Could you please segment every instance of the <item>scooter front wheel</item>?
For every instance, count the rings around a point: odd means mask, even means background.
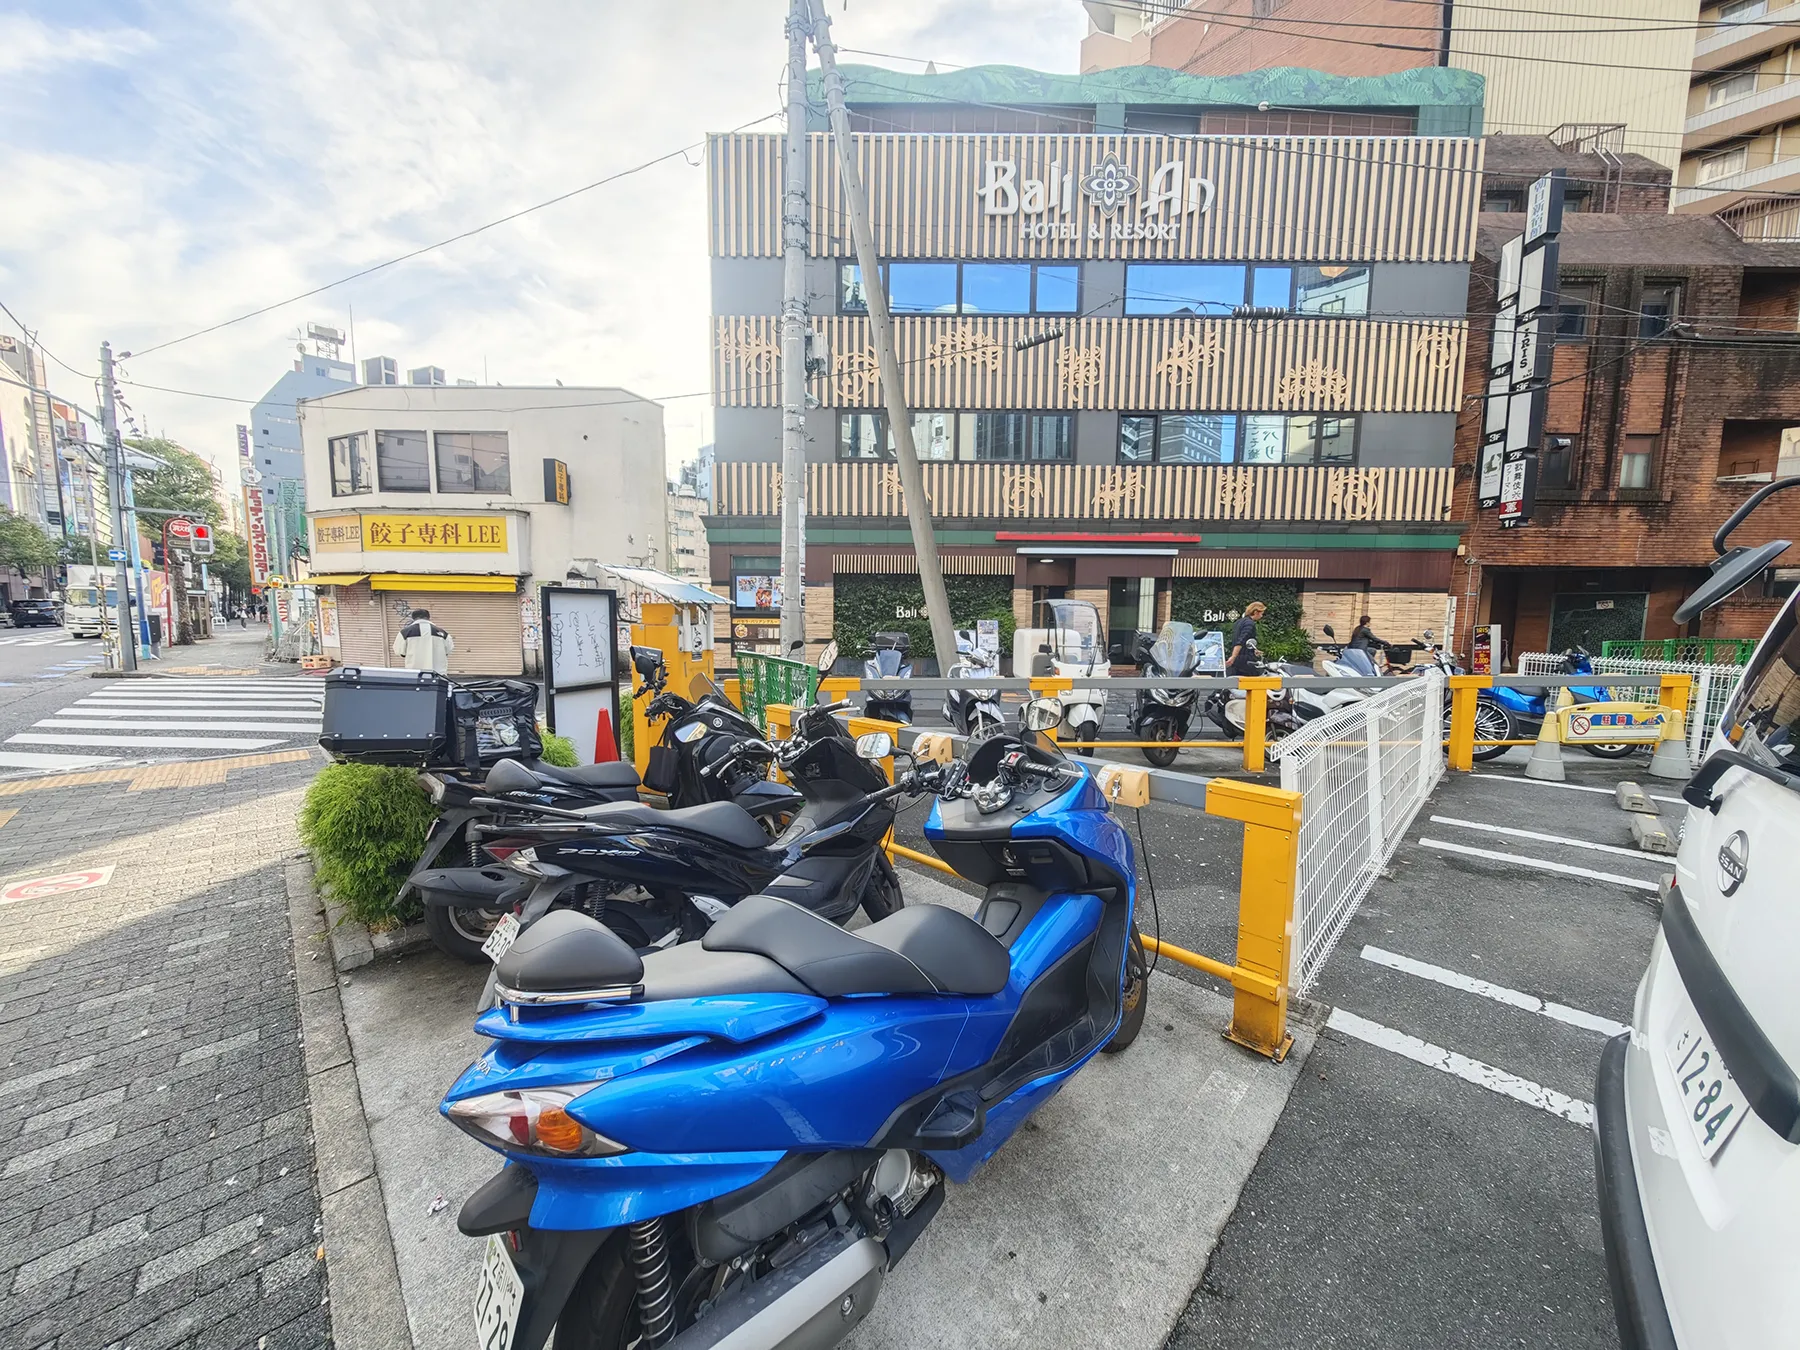
[[[1121,993],[1122,1014],[1119,1026],[1114,1035],[1103,1048],[1103,1053],[1117,1053],[1126,1049],[1134,1042],[1142,1028],[1146,1016],[1148,997],[1148,961],[1142,938],[1134,926],[1126,961],[1126,977]]]
[[[1143,756],[1150,765],[1158,767],[1168,767],[1176,761],[1179,751],[1175,745],[1148,747],[1143,748]],[[1177,739],[1178,734],[1173,724],[1167,721],[1157,721],[1149,730],[1150,734],[1148,739],[1171,742]]]

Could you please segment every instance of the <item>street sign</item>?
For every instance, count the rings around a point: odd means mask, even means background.
[[[49,898],[107,884],[113,875],[116,865],[107,865],[74,872],[37,877],[14,882],[0,889],[0,905]]]
[[[115,563],[122,563],[127,560],[127,556],[124,550],[117,548],[112,548],[108,550],[107,556],[109,561]]]

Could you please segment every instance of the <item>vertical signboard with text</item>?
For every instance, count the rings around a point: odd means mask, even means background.
[[[260,594],[270,574],[270,557],[268,531],[262,490],[257,486],[245,485],[244,490],[252,593]]]
[[[1529,193],[1525,230],[1502,246],[1496,285],[1496,310],[1491,347],[1478,476],[1478,507],[1498,510],[1502,528],[1514,528],[1529,522],[1535,505],[1538,457],[1542,442],[1558,309],[1558,244],[1563,208],[1564,173],[1559,168],[1533,182]]]

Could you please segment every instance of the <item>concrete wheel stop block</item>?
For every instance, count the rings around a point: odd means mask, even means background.
[[[1674,855],[1678,847],[1675,836],[1654,816],[1635,814],[1630,817],[1630,830],[1635,844],[1642,851],[1653,854]]]
[[[1654,817],[1659,814],[1657,807],[1640,785],[1631,781],[1624,781],[1616,785],[1615,792],[1616,804],[1624,811],[1643,814]]]

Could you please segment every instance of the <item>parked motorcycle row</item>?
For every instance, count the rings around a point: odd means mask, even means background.
[[[669,692],[660,653],[634,648],[631,658],[660,731],[645,779],[670,795],[667,810],[639,802],[636,774],[618,764],[570,771],[507,758],[485,773],[423,773],[442,814],[408,887],[437,918],[432,936],[454,956],[493,962],[476,1029],[490,1045],[443,1097],[444,1118],[501,1156],[503,1168],[462,1207],[460,1231],[487,1244],[474,1300],[479,1344],[509,1350],[578,1346],[832,1346],[848,1335],[943,1203],[946,1180],[966,1180],[1095,1053],[1130,1046],[1146,1015],[1147,959],[1136,928],[1134,849],[1093,778],[1044,734],[1064,721],[1065,705],[1050,699],[1024,704],[1010,730],[991,691],[973,690],[959,703],[974,734],[962,760],[915,763],[881,731],[853,739],[841,719],[847,702],[796,707],[791,737],[772,744],[717,691]],[[987,893],[974,917],[933,904],[909,905],[880,845],[903,801],[932,798],[924,833],[943,860]],[[971,641],[959,669],[990,671]],[[842,926],[860,907],[871,922],[852,932]]]

